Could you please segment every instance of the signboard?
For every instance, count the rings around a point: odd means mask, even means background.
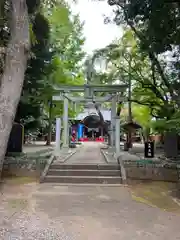
[[[24,129],[23,125],[15,123],[14,122],[9,138],[7,148],[6,155],[8,155],[8,153],[13,153],[11,152],[20,153],[22,152],[24,137]]]
[[[145,142],[144,155],[146,158],[153,158],[154,156],[154,142]]]

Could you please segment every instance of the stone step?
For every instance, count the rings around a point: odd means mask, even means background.
[[[99,164],[61,164],[53,163],[50,168],[50,170],[55,169],[59,169],[76,170],[119,170],[120,168],[118,164],[103,164],[97,165]]]
[[[82,170],[76,169],[51,169],[48,171],[48,175],[59,176],[120,176],[120,170],[96,170],[98,169],[93,170],[81,169]]]
[[[121,177],[109,177],[99,176],[101,177],[94,176],[90,176],[87,177],[83,176],[49,176],[49,175],[45,177],[44,182],[51,183],[57,183],[74,184],[121,184]]]

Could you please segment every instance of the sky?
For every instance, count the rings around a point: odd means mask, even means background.
[[[122,36],[122,29],[114,24],[104,24],[104,15],[108,16],[112,16],[113,12],[112,13],[112,9],[107,3],[107,1],[96,1],[98,2],[91,0],[79,0],[77,1],[79,2],[74,5],[71,4],[72,11],[75,13],[79,13],[81,22],[85,21],[84,30],[84,35],[86,39],[84,49],[89,55],[93,50],[97,49],[102,48],[106,46],[112,42],[113,40]]]

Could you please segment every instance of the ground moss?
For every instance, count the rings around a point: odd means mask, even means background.
[[[175,184],[168,183],[162,182],[153,182],[151,183],[142,183],[130,186],[132,198],[134,201],[146,204],[152,207],[156,207],[161,209],[165,211],[177,212],[180,213],[180,204],[178,204],[178,201],[174,201],[174,199],[171,194],[173,190],[176,187]]]
[[[4,183],[13,184],[18,185],[31,183],[39,181],[38,180],[38,179],[34,177],[24,177],[14,176],[10,176],[12,177],[7,177],[4,181]]]

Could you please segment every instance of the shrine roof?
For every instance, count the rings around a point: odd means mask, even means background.
[[[92,110],[86,109],[85,108],[84,112],[81,113],[77,115],[78,116],[74,119],[77,120],[82,120],[89,115],[95,114],[96,116],[97,114],[96,110],[94,110],[90,109]],[[105,121],[111,121],[111,111],[109,110],[101,110],[101,112]]]

